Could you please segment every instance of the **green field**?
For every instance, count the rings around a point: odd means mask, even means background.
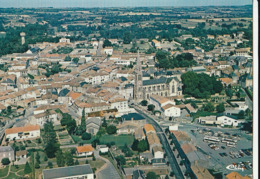
[[[9,168],[9,166],[4,167],[6,168],[0,169],[0,177],[5,177],[7,175]]]
[[[106,143],[115,142],[115,145],[120,146],[118,147],[123,146],[126,145],[124,144],[130,145],[132,144],[134,140],[134,136],[132,135],[120,135],[116,136],[112,135],[105,135],[100,138],[100,142],[105,144]]]

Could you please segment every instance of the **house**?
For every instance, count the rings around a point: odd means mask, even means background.
[[[112,55],[113,53],[113,47],[107,47],[105,48],[104,49],[104,53],[107,55]]]
[[[77,156],[92,156],[94,153],[94,148],[90,145],[83,145],[85,146],[80,146],[76,147],[76,150]]]
[[[109,149],[106,145],[99,145],[95,148],[98,148],[96,149],[100,151],[98,152],[105,154],[103,153],[108,153]]]
[[[230,173],[227,175],[226,175],[225,179],[252,179],[248,176],[242,176],[238,173],[236,172],[232,172]]]
[[[216,116],[207,116],[203,117],[199,117],[198,122],[198,123],[206,125],[220,125],[221,123],[221,122],[216,120]]]
[[[144,130],[146,135],[150,133],[156,133],[155,129],[154,128],[151,124],[145,124],[144,126]]]
[[[8,129],[5,130],[5,136],[6,140],[10,140],[8,141],[14,140],[18,140],[22,139],[25,140],[29,139],[36,138],[40,137],[40,126],[38,125],[26,125],[28,126],[20,127],[15,127]]]
[[[16,161],[18,161],[22,159],[26,159],[27,157],[27,151],[25,150],[21,150],[23,151],[16,151],[15,156],[16,154]]]
[[[161,46],[160,42],[155,39],[152,40],[152,45],[156,48],[160,48]]]
[[[57,125],[61,122],[59,122],[60,114],[59,115],[56,111],[52,110],[46,110],[45,112],[41,113],[31,116],[30,121],[30,123],[34,125],[38,125],[42,127],[43,127],[46,122],[47,121],[51,121],[55,124],[53,125]]]
[[[74,179],[83,178],[90,179],[94,179],[94,174],[92,169],[90,165],[88,164],[83,164],[85,165],[81,165],[65,167],[51,169],[47,169],[43,170],[42,174],[43,178],[44,179],[69,179],[67,178]]]
[[[158,146],[154,146],[156,147],[153,147],[152,152],[154,156],[154,158],[164,158],[164,153],[162,147]]]
[[[110,105],[111,103],[111,109],[117,109],[119,113],[128,113],[129,110],[128,103],[127,99],[121,98],[116,98],[109,100]]]
[[[150,150],[150,152],[153,152],[154,147],[159,146],[157,147],[162,147],[162,146],[158,137],[156,133],[150,133],[146,134],[146,135]]]
[[[195,164],[191,166],[191,168],[194,173],[197,177],[197,179],[206,179],[204,178],[210,179],[214,179],[214,178],[206,168],[199,166],[198,165],[197,161],[195,161]]]
[[[155,105],[155,109],[160,110],[162,113],[163,111],[164,116],[169,117],[177,117],[181,115],[181,109],[179,107],[175,106],[175,102],[170,100],[167,98],[157,95],[152,95],[150,98],[150,103],[154,105]]]
[[[0,146],[0,160],[1,162],[3,158],[9,158],[10,161],[13,161],[15,158],[15,156],[13,148],[10,146]]]
[[[99,130],[100,127],[102,122],[100,118],[94,117],[90,117],[92,118],[88,118],[86,121],[86,132],[90,133],[92,135],[96,135]]]
[[[244,120],[237,120],[239,119],[235,116],[229,115],[219,115],[221,116],[217,116],[217,121],[221,123],[222,126],[232,126],[237,127],[239,124],[244,123]]]
[[[176,106],[171,104],[168,104],[162,107],[162,111],[164,112],[164,116],[169,117],[177,117],[181,115],[181,110],[180,108]]]

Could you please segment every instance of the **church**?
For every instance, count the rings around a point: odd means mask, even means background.
[[[160,77],[155,79],[145,80],[143,80],[141,63],[140,60],[139,51],[138,53],[135,70],[134,72],[135,76],[134,93],[134,99],[137,103],[143,100],[149,100],[152,95],[157,95],[166,97],[177,96],[182,95],[182,85],[181,80],[176,77],[172,77],[168,78],[164,77]]]

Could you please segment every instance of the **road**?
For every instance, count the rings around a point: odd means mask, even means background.
[[[107,178],[116,179],[121,179],[121,178],[114,166],[109,160],[99,155],[99,152],[95,150],[94,153],[95,157],[105,161],[106,162],[100,169],[96,171],[97,179],[103,179]]]
[[[246,92],[245,91],[246,95],[245,101],[247,106],[248,104],[248,108],[251,110],[253,110],[253,104],[252,100],[251,100]]]
[[[161,142],[164,147],[165,152],[168,158],[169,164],[177,179],[184,179],[184,177],[179,165],[168,142],[166,137],[162,129],[159,125],[154,119],[150,117],[145,113],[138,107],[137,106],[133,106],[136,110],[139,113],[144,117],[146,118],[147,122],[153,125]]]

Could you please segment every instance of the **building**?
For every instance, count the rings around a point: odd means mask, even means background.
[[[94,179],[94,174],[90,165],[88,164],[83,164],[85,165],[81,165],[65,167],[51,169],[43,170],[42,175],[43,173],[43,179],[77,179],[81,178],[90,179]]]
[[[232,172],[230,173],[227,175],[226,175],[225,179],[252,179],[248,176],[242,176],[238,173],[236,172]]]
[[[197,177],[199,179],[206,179],[204,178],[209,179],[214,179],[214,178],[207,169],[200,166],[199,167],[197,161],[195,161],[195,165],[192,165],[191,168],[194,173]]]
[[[8,129],[5,130],[5,136],[6,140],[12,141],[13,140],[24,140],[29,139],[36,138],[40,137],[40,126],[38,125],[26,125],[28,126],[20,127],[15,127]]]
[[[158,146],[154,146],[156,147],[153,147],[152,152],[154,156],[154,158],[164,158],[164,153],[162,147]]]
[[[96,148],[100,151],[98,152],[105,154],[103,153],[108,153],[109,149],[106,145],[98,145]]]
[[[151,124],[145,124],[144,126],[144,130],[146,135],[150,133],[156,133],[155,129],[154,128]]]
[[[70,39],[64,38],[62,38],[58,40],[60,41],[58,42],[63,43],[70,43]]]
[[[217,121],[221,123],[221,125],[226,126],[232,126],[237,127],[239,124],[244,123],[244,120],[237,120],[239,119],[235,116],[227,115],[221,115],[217,117]]]
[[[136,60],[136,65],[134,73],[135,75],[134,92],[134,100],[138,102],[139,102],[143,99],[144,99],[143,87],[142,74],[142,70],[140,58],[139,52],[138,50],[137,62]]]
[[[89,117],[86,121],[86,132],[90,133],[92,135],[96,135],[96,134],[98,131],[100,127],[102,122],[100,118],[94,117],[90,118]]]
[[[13,148],[10,146],[0,146],[0,160],[1,162],[3,158],[9,158],[10,162],[11,161],[15,160],[15,156]]]
[[[83,145],[85,146],[80,146],[76,147],[76,152],[78,156],[92,156],[94,153],[94,148],[90,145]]]
[[[175,106],[175,102],[170,100],[167,98],[157,95],[152,95],[150,98],[150,103],[154,105],[155,105],[155,109],[160,110],[163,114],[164,116],[169,117],[177,117],[181,115],[181,109],[179,107]]]

